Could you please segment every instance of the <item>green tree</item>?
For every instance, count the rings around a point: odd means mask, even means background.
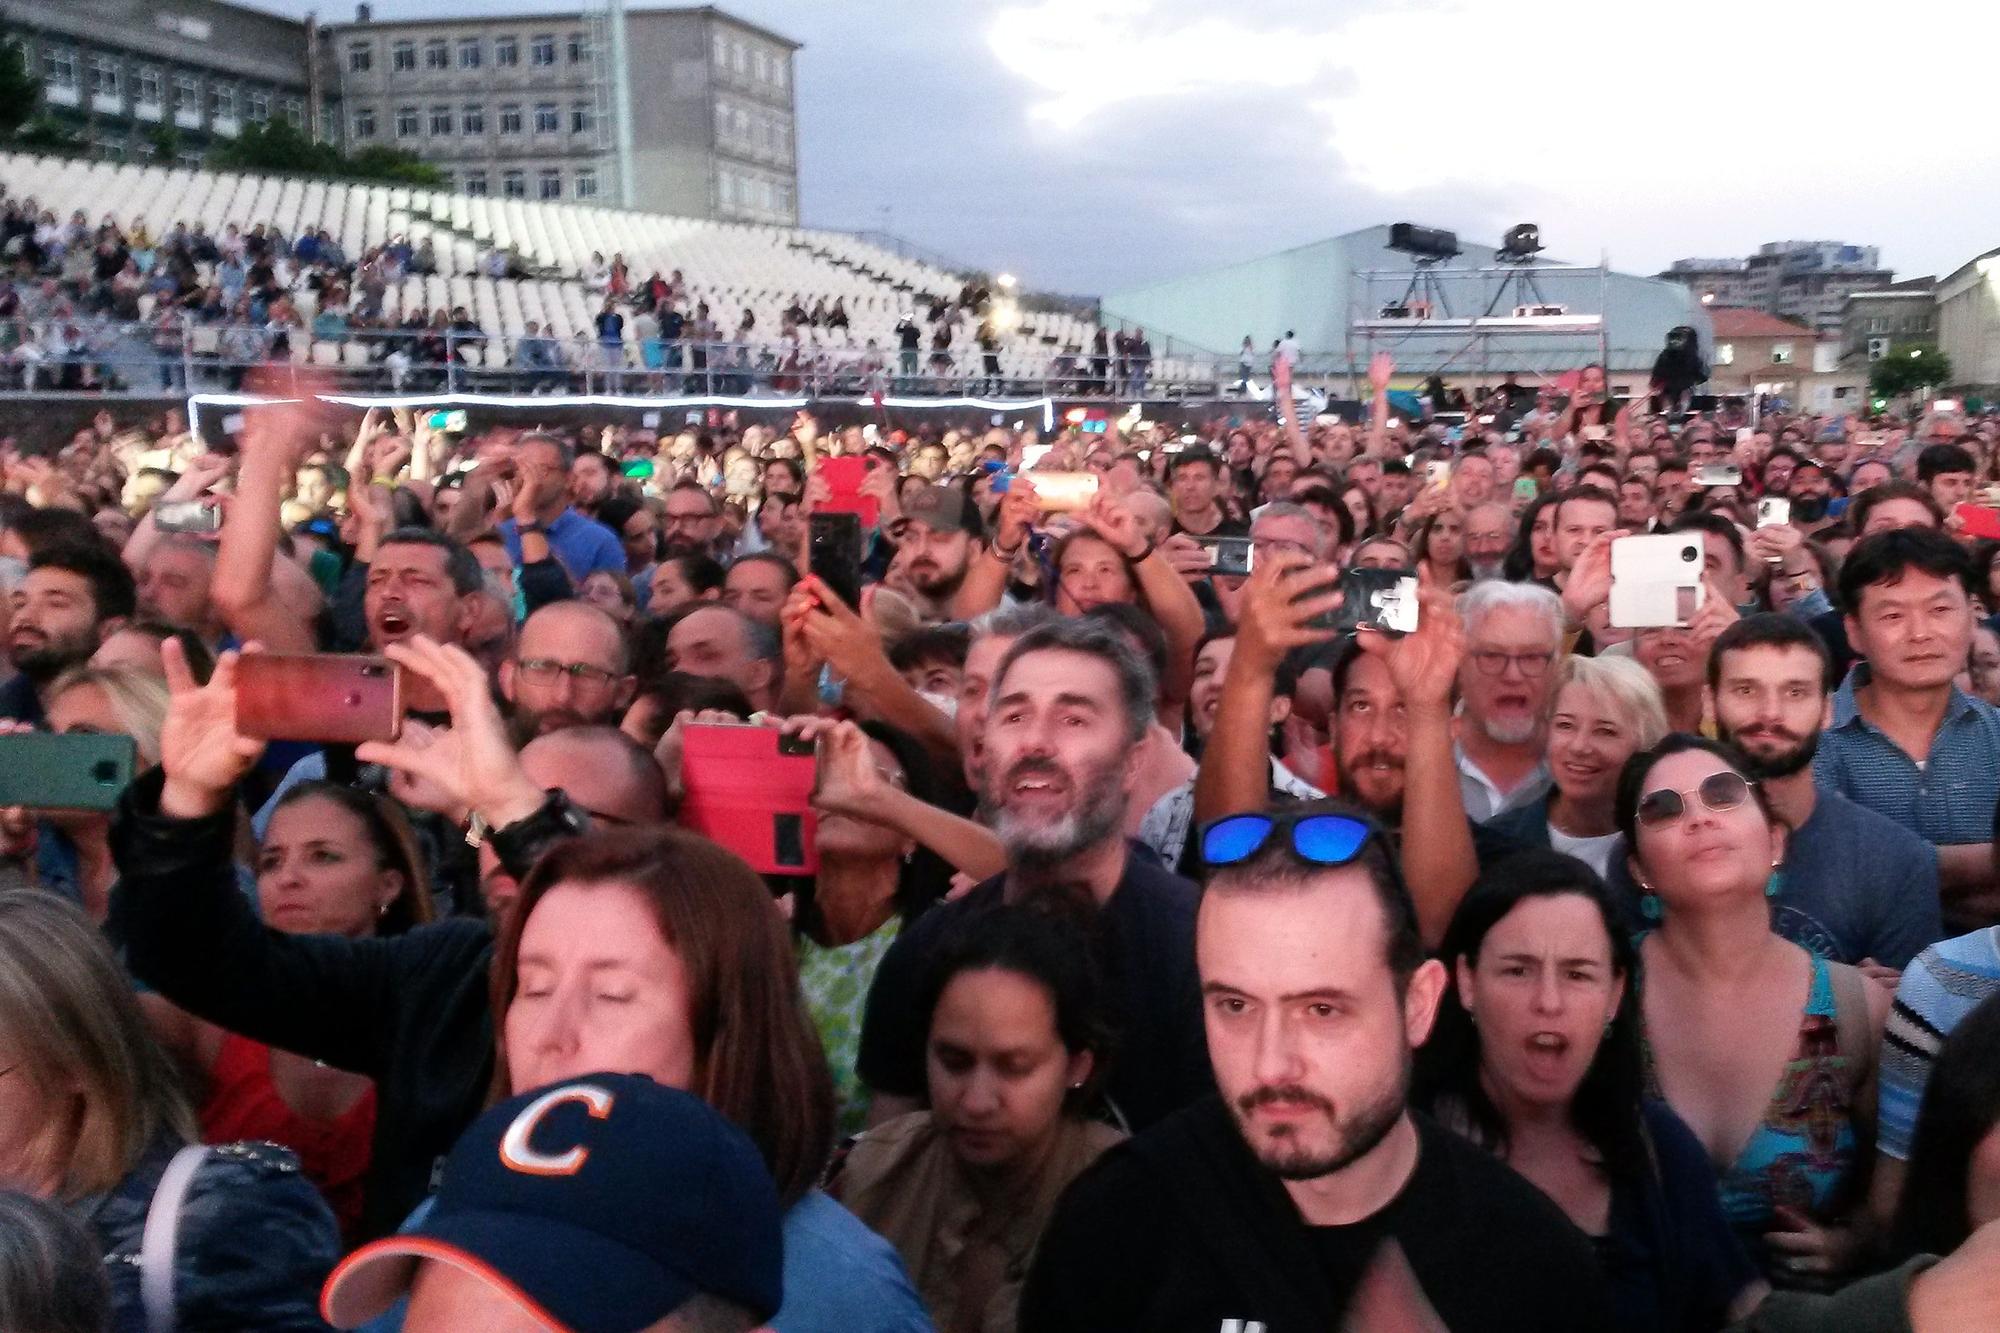
[[[29,120],[13,133],[10,146],[40,152],[69,154],[82,152],[86,146],[83,136],[49,115],[44,114]]]
[[[42,81],[32,73],[24,50],[16,41],[8,40],[0,43],[0,137],[11,137],[36,118],[42,99]]]
[[[334,145],[314,141],[304,131],[283,119],[247,124],[236,138],[219,144],[208,154],[207,166],[219,169],[366,179],[438,188],[444,184],[444,173],[410,153],[384,147],[372,147],[352,156],[343,155]]]
[[[1872,363],[1870,371],[1870,390],[1873,397],[1889,399],[1950,383],[1952,371],[1949,359],[1932,344],[1893,343],[1884,358]]]

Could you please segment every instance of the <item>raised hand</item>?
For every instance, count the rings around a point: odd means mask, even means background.
[[[1615,530],[1594,538],[1585,548],[1570,571],[1562,591],[1564,609],[1572,624],[1583,624],[1592,611],[1609,600],[1612,582],[1611,567],[1611,542],[1628,534]]]
[[[231,790],[263,753],[264,741],[244,736],[236,726],[236,677],[239,654],[233,651],[222,653],[206,686],[195,683],[181,643],[169,637],[161,646],[163,669],[170,697],[160,739],[161,765],[164,776],[160,812],[175,818],[197,818],[213,814],[225,806]],[[256,651],[254,643],[245,650]]]
[[[1011,553],[1018,552],[1041,515],[1038,498],[1032,481],[1025,475],[1016,474],[1002,496],[997,515],[995,545],[1001,551]]]
[[[1399,638],[1369,629],[1357,633],[1357,648],[1381,658],[1401,692],[1407,707],[1448,707],[1465,650],[1464,630],[1450,593],[1425,584],[1419,591],[1419,629]]]
[[[1368,371],[1368,377],[1371,388],[1377,396],[1386,391],[1395,371],[1395,363],[1393,355],[1386,351],[1377,351],[1371,359]]]
[[[1131,510],[1115,503],[1107,492],[1100,489],[1092,498],[1082,515],[1082,521],[1128,560],[1138,560],[1146,551],[1148,540],[1137,519]]]
[[[1338,608],[1345,598],[1334,586],[1335,572],[1327,566],[1315,564],[1299,553],[1286,552],[1258,562],[1241,595],[1233,662],[1242,661],[1246,668],[1274,673],[1287,653],[1296,648],[1331,641],[1336,631],[1311,626],[1311,619]]]
[[[816,729],[818,761],[812,804],[820,813],[844,815],[861,821],[878,822],[892,789],[876,763],[867,735],[852,721],[826,723]]]

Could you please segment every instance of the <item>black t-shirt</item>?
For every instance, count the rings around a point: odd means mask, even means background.
[[[1232,519],[1225,512],[1215,526],[1204,531],[1195,531],[1184,526],[1177,516],[1173,521],[1170,532],[1200,537],[1243,537],[1249,535],[1249,523],[1242,519]]]
[[[1132,1126],[1142,1128],[1212,1091],[1194,957],[1195,886],[1161,868],[1148,852],[1130,850],[1121,883],[1100,911],[1094,940],[1114,1035],[1107,1092]],[[919,1012],[918,992],[927,963],[951,931],[1002,904],[1004,877],[998,877],[928,911],[902,933],[883,958],[870,989],[857,1061],[859,1076],[873,1091],[922,1099],[926,1093],[925,1058],[928,1015]]]
[[[1619,1327],[1590,1245],[1548,1198],[1496,1159],[1418,1115],[1418,1164],[1400,1194],[1375,1215],[1347,1227],[1308,1227],[1279,1180],[1256,1161],[1221,1101],[1211,1097],[1108,1152],[1070,1186],[1043,1236],[1021,1298],[1019,1333],[1099,1333],[1103,1330],[1192,1333],[1260,1327],[1264,1333],[1330,1333],[1341,1328],[1355,1283],[1393,1239],[1429,1304],[1451,1333],[1599,1333]]]

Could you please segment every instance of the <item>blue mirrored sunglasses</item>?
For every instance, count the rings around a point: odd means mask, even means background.
[[[1303,859],[1320,865],[1339,866],[1353,861],[1374,831],[1373,826],[1361,819],[1339,814],[1316,814],[1293,817],[1248,813],[1223,817],[1208,824],[1200,833],[1203,861],[1210,867],[1228,866],[1250,860],[1262,850],[1275,832],[1288,830],[1293,851]]]

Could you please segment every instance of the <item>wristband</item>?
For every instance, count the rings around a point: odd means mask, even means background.
[[[545,526],[538,522],[521,523],[517,522],[517,533],[524,535],[532,533],[545,535],[546,531]]]
[[[1026,542],[1018,544],[1011,549],[1001,546],[997,541],[988,548],[990,554],[998,558],[1004,562],[1011,563],[1019,556]]]
[[[392,489],[397,485],[394,477],[383,475],[377,475],[372,478],[371,485]]]
[[[1139,554],[1135,556],[1127,557],[1129,563],[1135,565],[1142,562],[1156,552],[1158,544],[1156,539],[1148,539]]]

